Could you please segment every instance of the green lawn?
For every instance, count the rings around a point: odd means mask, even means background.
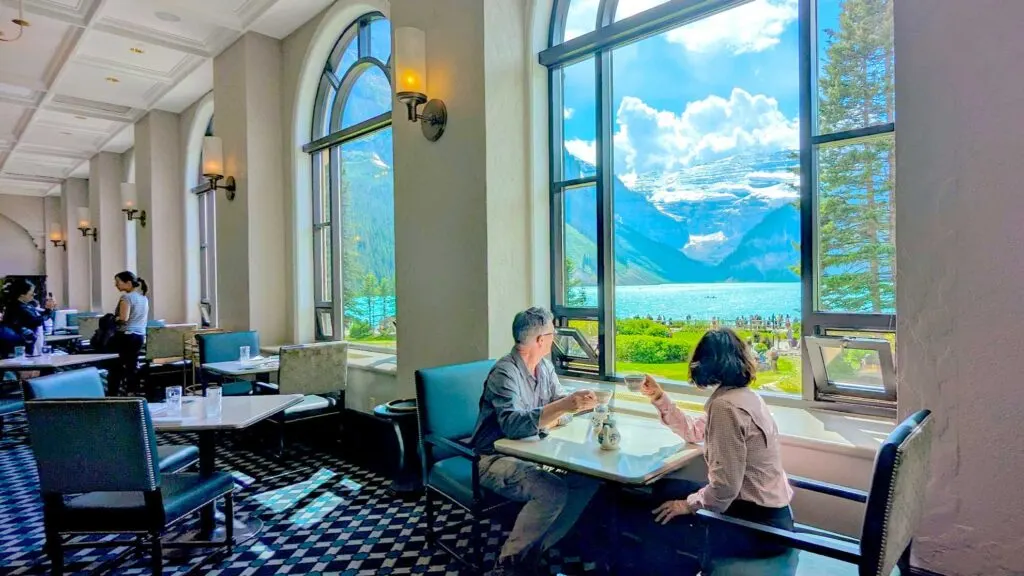
[[[758,389],[763,389],[790,394],[800,395],[802,390],[799,359],[795,357],[783,357],[779,359],[777,371],[762,371],[758,373],[757,379],[751,388]],[[616,371],[620,374],[628,372],[639,372],[648,373],[661,379],[666,379],[684,382],[688,381],[688,363],[645,364],[622,362],[616,362]]]

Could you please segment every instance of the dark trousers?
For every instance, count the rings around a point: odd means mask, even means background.
[[[108,387],[121,393],[132,394],[141,392],[139,382],[138,358],[144,344],[144,335],[117,332],[112,340],[113,349],[119,356],[116,368],[111,370]]]
[[[676,517],[664,526],[655,523],[652,511],[665,501],[684,499],[701,488],[702,483],[681,479],[667,478],[655,483],[651,495],[631,502],[627,531],[634,532],[642,544],[642,548],[630,562],[630,574],[695,574],[703,561],[712,561],[716,558],[756,558],[773,556],[785,550],[750,535],[746,532],[718,524],[711,525],[694,515]],[[776,509],[763,507],[746,501],[737,500],[726,510],[725,515],[790,530],[794,527],[790,507]]]

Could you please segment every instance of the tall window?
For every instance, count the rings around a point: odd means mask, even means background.
[[[346,30],[335,45],[322,74],[312,120],[314,141],[303,148],[311,154],[313,175],[313,207],[315,274],[314,288],[317,340],[345,340],[365,344],[394,348],[396,327],[395,310],[394,209],[390,66],[390,24],[380,13],[364,15]]]
[[[211,192],[195,196],[198,207],[199,253],[200,304],[203,325],[211,325],[215,322],[216,288],[216,215],[215,208],[216,194]],[[205,136],[214,136],[213,118],[212,117],[206,129]],[[201,151],[198,167],[197,181],[203,181]]]
[[[687,381],[689,357],[702,333],[715,325],[735,328],[759,357],[758,389],[769,393],[823,400],[807,365],[802,336],[866,336],[894,340],[893,173],[894,102],[891,0],[557,0],[554,6],[551,45],[539,58],[549,69],[551,104],[551,172],[552,304],[561,327],[579,329],[597,353],[590,363],[573,363],[573,370],[610,378],[631,371],[649,372],[670,383]],[[862,353],[836,355],[854,373],[877,369]]]

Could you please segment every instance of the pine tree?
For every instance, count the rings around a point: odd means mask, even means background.
[[[571,258],[565,257],[565,279],[566,305],[572,307],[582,307],[586,306],[586,297],[582,285],[582,281],[577,274],[575,262]]]
[[[818,248],[821,306],[825,311],[886,312],[894,309],[894,245],[893,241],[894,151],[892,134],[857,141],[819,147],[818,200]],[[819,78],[819,109],[820,133],[825,134],[892,122],[894,117],[894,76],[892,0],[841,0],[838,30],[825,30],[825,62]]]

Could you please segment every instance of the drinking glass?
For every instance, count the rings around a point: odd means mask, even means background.
[[[250,346],[241,346],[239,349],[239,362],[243,364],[249,361],[250,357]]]
[[[53,350],[51,345],[43,345],[41,348],[41,353],[44,355],[51,355]]]
[[[183,391],[182,386],[171,386],[166,388],[166,400],[169,415],[174,416],[178,416],[181,414],[182,406],[182,395]]]
[[[26,352],[26,348],[23,346],[14,347],[14,359],[24,359]]]
[[[641,389],[645,378],[645,374],[634,372],[624,374],[624,380],[628,390],[631,392],[639,392]]]
[[[208,386],[206,390],[205,409],[205,414],[207,418],[218,418],[221,416],[222,408],[222,390],[220,386]]]

